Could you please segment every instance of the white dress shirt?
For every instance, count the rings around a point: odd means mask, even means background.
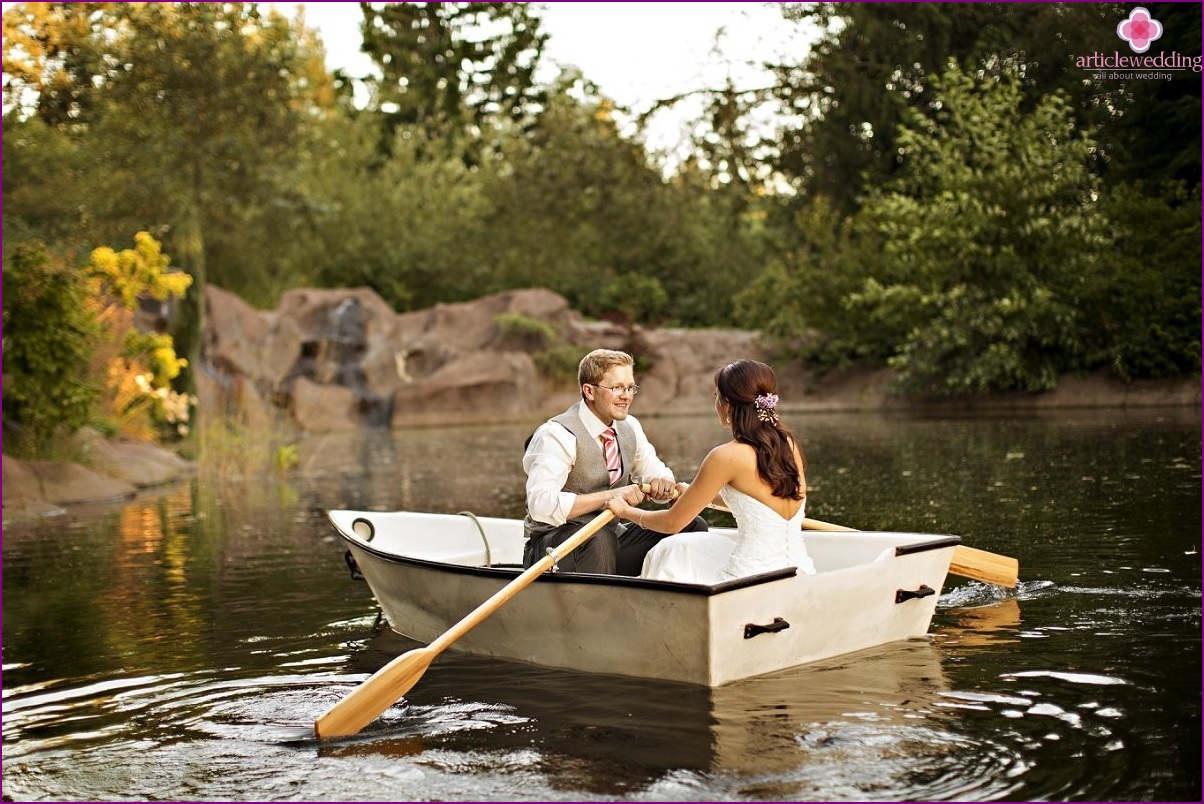
[[[526,491],[527,510],[532,519],[555,526],[564,525],[577,495],[563,490],[576,459],[577,438],[559,423],[548,421],[538,427],[523,458],[523,468],[527,474]],[[622,457],[631,476],[646,480],[656,477],[673,477],[672,472],[660,459],[636,418],[629,415],[624,421],[631,426],[636,440],[636,455]],[[608,427],[581,400],[577,407],[578,414],[588,433],[594,438],[600,453],[602,449],[601,435]]]

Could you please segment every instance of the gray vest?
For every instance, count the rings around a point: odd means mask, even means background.
[[[549,420],[564,427],[576,438],[576,457],[562,490],[576,494],[591,493],[612,488],[601,447],[601,441],[590,434],[580,418],[577,404]],[[613,425],[616,432],[620,455],[623,465],[623,473],[613,487],[620,487],[630,483],[631,464],[636,453],[636,436],[629,422],[616,420]],[[528,515],[524,522],[527,537],[544,534],[558,526],[534,520]],[[601,513],[601,509],[567,520],[566,526],[570,525],[577,529],[584,526]],[[617,520],[612,520],[605,528],[613,531],[617,530]]]

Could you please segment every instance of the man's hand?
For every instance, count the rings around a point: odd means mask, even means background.
[[[663,503],[672,500],[676,495],[676,487],[674,481],[670,478],[662,477],[660,478],[653,478],[644,482],[648,496],[655,501]]]
[[[645,494],[637,483],[622,488],[621,494],[613,495],[622,499],[629,506],[637,506],[645,500]]]

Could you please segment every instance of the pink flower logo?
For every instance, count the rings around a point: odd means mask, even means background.
[[[1128,18],[1120,22],[1117,27],[1117,33],[1120,38],[1128,43],[1133,51],[1137,53],[1144,53],[1149,49],[1151,42],[1160,38],[1163,32],[1163,27],[1161,23],[1151,17],[1147,9],[1143,7],[1136,7],[1131,12]]]

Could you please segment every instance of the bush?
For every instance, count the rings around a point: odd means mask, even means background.
[[[3,264],[3,361],[4,381],[3,412],[6,428],[14,427],[18,435],[15,451],[33,453],[43,450],[61,427],[74,431],[88,422],[101,390],[101,381],[90,374],[89,364],[99,336],[99,328],[90,297],[89,281],[83,272],[68,266],[63,258],[50,255],[42,242],[30,241],[17,246]]]
[[[548,323],[516,313],[506,313],[495,316],[493,322],[498,332],[500,341],[528,351],[547,347],[560,341],[559,336]]]
[[[590,351],[590,347],[567,343],[561,343],[532,354],[532,358],[540,375],[557,387],[575,385],[579,365],[582,358]]]

